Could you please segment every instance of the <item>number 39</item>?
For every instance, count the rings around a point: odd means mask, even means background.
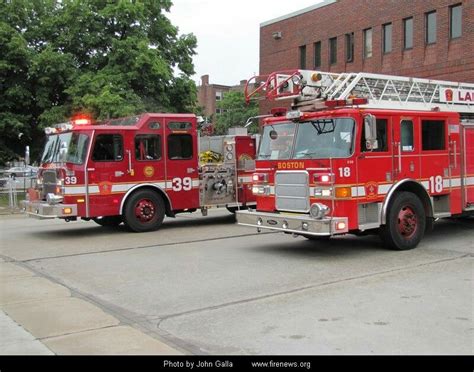
[[[192,188],[192,180],[190,177],[186,177],[182,179],[180,178],[174,178],[172,181],[172,190],[175,191],[179,191],[183,190],[186,191],[190,191]]]
[[[70,185],[77,184],[77,177],[71,176],[73,177],[68,177],[70,176],[66,177],[65,178],[65,184]]]

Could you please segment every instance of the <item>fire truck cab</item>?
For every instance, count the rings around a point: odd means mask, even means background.
[[[199,138],[196,116],[191,114],[147,114],[111,120],[95,124],[83,117],[74,119],[71,123],[60,124],[46,130],[48,135],[42,156],[36,187],[29,190],[24,207],[29,216],[40,218],[59,218],[69,221],[79,218],[93,221],[103,226],[113,226],[124,222],[132,230],[137,232],[155,230],[160,226],[165,216],[173,217],[178,213],[195,211],[200,208],[204,215],[209,207],[226,207],[231,211],[254,204],[255,198],[251,191],[251,175],[254,171],[256,139],[244,133],[215,137],[211,140],[205,137]],[[214,153],[215,159],[200,159],[200,153]]]
[[[295,70],[274,73],[270,75],[249,80],[247,97],[273,100],[293,98],[292,110],[264,120],[261,141],[256,162],[256,172],[253,176],[253,191],[257,198],[257,209],[237,212],[237,222],[242,225],[285,232],[315,240],[348,233],[360,234],[377,231],[388,247],[400,250],[415,248],[435,219],[446,217],[474,215],[474,85],[362,73],[358,74],[332,74],[315,71]],[[473,99],[469,101],[458,99],[469,97]]]

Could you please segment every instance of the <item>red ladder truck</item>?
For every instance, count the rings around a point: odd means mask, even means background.
[[[210,207],[226,207],[230,212],[256,204],[251,189],[251,178],[254,171],[257,138],[246,134],[241,128],[235,128],[232,135],[199,138],[197,116],[190,114],[156,114],[148,113],[137,116],[110,120],[95,124],[87,117],[77,117],[70,122],[46,129],[47,137],[35,188],[28,190],[28,198],[24,203],[24,209],[29,216],[42,219],[55,218],[71,221],[78,219],[91,220],[103,226],[114,226],[123,222],[132,230],[138,232],[154,230],[159,228],[165,216],[173,217],[179,213],[201,210],[204,215]]]
[[[267,76],[253,77],[247,84],[246,99],[279,100],[292,99],[291,111],[273,109],[274,115],[265,119],[253,179],[253,192],[257,198],[256,210],[237,212],[237,222],[241,225],[280,231],[315,240],[348,233],[361,234],[378,231],[385,244],[391,248],[401,250],[415,248],[427,230],[437,218],[474,215],[474,84],[469,84],[366,73],[330,73],[304,70],[277,71]]]

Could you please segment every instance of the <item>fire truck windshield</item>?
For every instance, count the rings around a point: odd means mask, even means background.
[[[89,138],[86,134],[71,132],[58,134],[48,136],[43,152],[41,160],[41,163],[50,163],[67,162],[77,164],[82,164],[84,161],[87,153]]]
[[[263,131],[262,140],[258,157],[259,160],[269,159],[273,160],[282,159],[290,159],[296,127],[296,123],[286,123],[266,126]]]
[[[258,159],[263,160],[268,159],[273,160],[296,159],[310,159],[343,158],[348,157],[352,154],[354,147],[355,125],[354,120],[349,118],[330,118],[328,119],[319,119],[301,123],[286,123],[269,125],[264,128]]]

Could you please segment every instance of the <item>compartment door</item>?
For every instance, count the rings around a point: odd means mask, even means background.
[[[463,149],[462,153],[463,161],[463,174],[462,178],[463,196],[463,205],[465,210],[474,210],[474,122],[472,123],[463,124]]]

